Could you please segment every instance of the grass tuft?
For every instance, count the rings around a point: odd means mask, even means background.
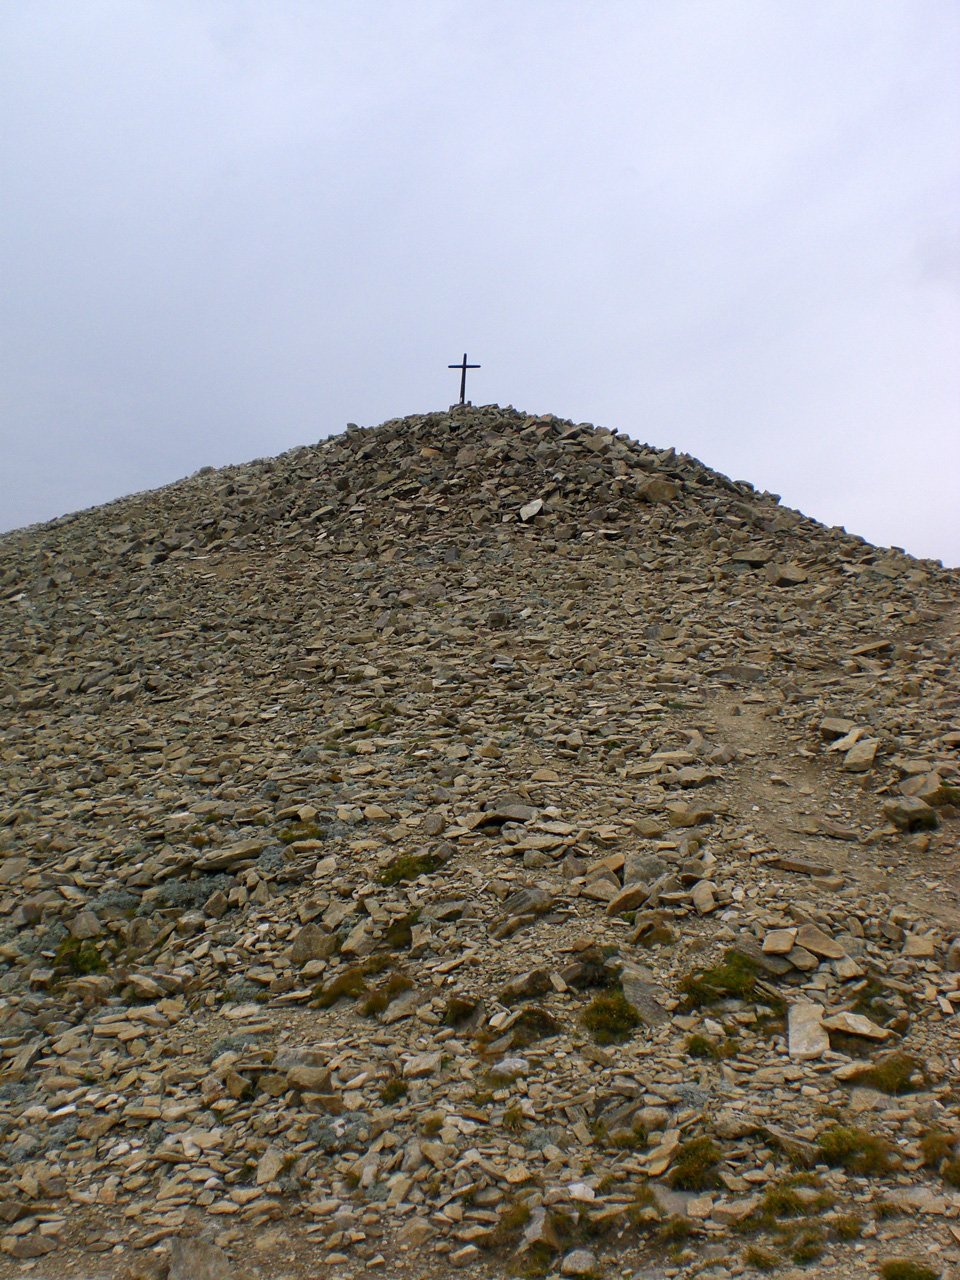
[[[562,1031],[561,1023],[546,1010],[539,1006],[531,1006],[524,1009],[509,1028],[512,1047],[519,1048],[525,1047],[541,1039],[557,1035]]]
[[[504,1113],[502,1120],[503,1127],[509,1132],[516,1134],[522,1132],[524,1126],[523,1119],[523,1114],[519,1106],[513,1104]]]
[[[456,1028],[462,1026],[472,1018],[477,1009],[478,1001],[463,997],[453,996],[446,1003],[442,1020],[444,1026]]]
[[[54,968],[79,976],[105,972],[108,966],[106,961],[93,941],[88,939],[81,941],[72,937],[67,937],[58,945],[54,960]]]
[[[313,1004],[322,1009],[330,1008],[342,999],[356,999],[367,990],[362,969],[357,966],[348,969],[314,989]]]
[[[590,1033],[595,1042],[602,1045],[622,1042],[629,1038],[634,1029],[641,1024],[642,1019],[637,1011],[627,1000],[621,990],[611,990],[596,996],[583,1012],[581,1020]]]
[[[403,950],[411,947],[413,927],[418,923],[420,914],[419,910],[415,910],[392,922],[387,928],[384,938],[385,944],[393,950]]]
[[[696,1033],[689,1036],[685,1043],[685,1051],[688,1057],[718,1061],[735,1056],[739,1051],[740,1046],[736,1039],[728,1038],[719,1043],[715,1038],[700,1033]]]
[[[408,1083],[400,1077],[393,1077],[384,1084],[380,1090],[379,1097],[384,1104],[393,1104],[408,1094]]]
[[[743,1260],[746,1265],[755,1269],[766,1272],[775,1270],[780,1266],[781,1258],[771,1250],[757,1245],[749,1245],[743,1254]]]
[[[800,1265],[813,1261],[820,1257],[824,1250],[826,1239],[824,1231],[818,1225],[807,1223],[791,1243],[790,1254],[791,1260]]]
[[[666,1244],[683,1242],[689,1238],[693,1230],[692,1224],[686,1217],[678,1216],[672,1216],[664,1221],[660,1226],[657,1232],[657,1237],[660,1242]]]
[[[939,1280],[940,1272],[926,1264],[912,1259],[901,1258],[888,1260],[880,1265],[879,1274],[882,1280]]]
[[[924,1081],[923,1067],[920,1060],[906,1053],[897,1052],[879,1060],[867,1068],[848,1078],[850,1083],[875,1089],[888,1095],[895,1096],[915,1091],[923,1087]]]
[[[383,985],[369,995],[360,1007],[360,1011],[364,1016],[372,1017],[384,1012],[396,997],[415,988],[415,983],[405,975],[399,974],[392,974]]]
[[[749,959],[737,951],[727,950],[720,964],[686,975],[679,983],[687,1010],[711,1006],[732,998],[744,1000],[755,998],[757,982],[757,966]]]
[[[431,854],[422,854],[418,855],[401,855],[391,860],[378,876],[379,882],[385,886],[391,886],[406,881],[415,880],[420,876],[433,872],[440,864],[440,859]]]
[[[824,1161],[834,1167],[841,1167],[849,1172],[866,1176],[882,1176],[892,1171],[894,1163],[890,1146],[884,1139],[851,1126],[834,1125],[821,1134],[817,1140],[817,1148]]]
[[[864,1219],[857,1214],[850,1213],[838,1216],[831,1224],[832,1230],[837,1239],[848,1242],[860,1237],[864,1228]]]
[[[722,1157],[722,1152],[713,1140],[705,1136],[690,1140],[679,1147],[669,1178],[670,1186],[677,1190],[696,1191],[708,1189],[720,1185],[717,1169]]]

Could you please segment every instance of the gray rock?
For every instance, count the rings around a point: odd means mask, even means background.
[[[650,885],[669,870],[669,865],[664,859],[655,854],[639,852],[631,852],[625,856],[623,872],[624,887],[637,883]]]
[[[627,1000],[636,1010],[645,1023],[650,1026],[662,1025],[670,1020],[670,1015],[656,997],[664,995],[660,986],[641,970],[628,964],[623,969],[620,976],[624,995]]]
[[[170,1267],[167,1280],[238,1280],[237,1273],[223,1249],[200,1238],[192,1238],[188,1236],[178,1236],[172,1241],[170,1252]]]
[[[318,924],[305,924],[291,945],[291,963],[302,966],[309,960],[325,960],[337,950],[337,937]]]
[[[518,975],[507,982],[501,992],[501,998],[504,1003],[510,1004],[520,1000],[539,997],[551,990],[550,974],[544,969],[534,969]]]
[[[589,1276],[595,1273],[597,1268],[597,1258],[589,1249],[577,1248],[566,1254],[561,1263],[561,1276]]]

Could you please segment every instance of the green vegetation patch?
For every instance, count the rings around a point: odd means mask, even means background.
[[[772,1007],[782,1007],[782,1003],[774,998],[757,991],[758,969],[754,962],[736,950],[728,950],[719,964],[687,975],[679,983],[687,1011],[719,1004],[729,999],[756,1000]]]
[[[396,973],[389,976],[388,980],[367,996],[360,1008],[361,1013],[365,1016],[372,1017],[384,1012],[393,1000],[402,994],[415,988],[415,983],[405,975]]]
[[[105,972],[108,966],[106,959],[102,956],[95,943],[89,939],[81,941],[72,937],[64,938],[57,948],[53,963],[56,970],[65,971],[75,976],[81,976]]]
[[[880,1265],[879,1274],[882,1280],[939,1280],[941,1273],[925,1263],[912,1259],[901,1258],[888,1260]]]
[[[807,1222],[791,1241],[789,1247],[791,1261],[801,1265],[814,1261],[822,1255],[827,1241],[826,1233],[820,1226],[814,1223]]]
[[[895,1096],[915,1091],[925,1085],[925,1078],[921,1061],[912,1055],[902,1052],[897,1052],[878,1060],[870,1066],[847,1078],[849,1083],[872,1088],[889,1095]]]
[[[687,1057],[717,1061],[736,1056],[740,1048],[737,1040],[730,1038],[720,1041],[715,1038],[696,1032],[688,1037],[685,1044],[685,1050]]]
[[[416,910],[401,917],[390,924],[385,932],[384,939],[386,945],[393,950],[405,950],[411,946],[413,928],[419,922],[420,911]]]
[[[670,1186],[677,1190],[698,1191],[719,1186],[718,1166],[722,1158],[722,1152],[718,1146],[711,1138],[704,1136],[682,1143],[677,1152],[669,1178]]]
[[[393,1077],[381,1087],[379,1094],[381,1102],[388,1105],[396,1102],[407,1095],[409,1086],[407,1082],[399,1077]]]
[[[765,1272],[776,1270],[781,1265],[781,1260],[778,1254],[767,1248],[755,1244],[747,1247],[743,1254],[743,1260],[745,1264],[757,1270]]]
[[[960,1188],[960,1158],[955,1155],[958,1141],[957,1137],[938,1129],[932,1129],[921,1138],[920,1145],[924,1167],[935,1169],[939,1172],[945,1183],[954,1188]]]
[[[597,995],[582,1013],[581,1020],[597,1044],[620,1043],[627,1040],[642,1020],[636,1009],[629,1003],[621,990],[610,990]]]
[[[455,1028],[462,1026],[471,1020],[478,1007],[478,1001],[470,998],[459,996],[452,996],[447,1002],[444,1011],[442,1021],[444,1026]]]
[[[865,1176],[881,1176],[891,1173],[894,1163],[891,1147],[884,1139],[851,1126],[835,1125],[823,1132],[817,1139],[817,1148],[824,1161],[831,1166],[843,1168],[849,1172]]]
[[[531,1006],[523,1010],[510,1028],[511,1042],[513,1047],[524,1047],[541,1039],[557,1035],[562,1031],[562,1024],[546,1010],[539,1006]]]
[[[326,836],[326,831],[313,822],[298,822],[280,831],[278,837],[281,843],[288,845],[305,840],[321,840]]]
[[[380,872],[378,876],[379,883],[385,886],[392,886],[402,882],[414,880],[423,875],[432,873],[441,863],[438,857],[430,853],[415,855],[401,855],[391,860]]]
[[[367,991],[363,968],[359,966],[354,966],[337,975],[314,989],[312,1003],[317,1007],[325,1009],[334,1006],[340,999],[357,999]]]
[[[521,1201],[509,1205],[502,1211],[497,1222],[488,1235],[485,1242],[491,1248],[515,1247],[519,1240],[530,1218],[530,1210],[527,1204]]]

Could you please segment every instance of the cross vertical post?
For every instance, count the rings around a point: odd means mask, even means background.
[[[460,406],[465,404],[465,396],[466,374],[467,369],[473,369],[482,367],[478,364],[467,364],[467,355],[465,352],[461,363],[448,365],[448,369],[461,369],[460,401],[459,399]]]

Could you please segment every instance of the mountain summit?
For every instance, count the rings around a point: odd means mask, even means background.
[[[0,1156],[8,1171],[0,1206],[0,1274],[108,1280],[303,1280],[307,1277],[730,1276],[804,1264],[804,1275],[857,1280],[900,1258],[943,1277],[960,1262],[960,1099],[958,1095],[960,742],[960,574],[825,527],[689,457],[586,424],[471,405],[345,433],[272,459],[200,473],[174,485],[0,537]]]

